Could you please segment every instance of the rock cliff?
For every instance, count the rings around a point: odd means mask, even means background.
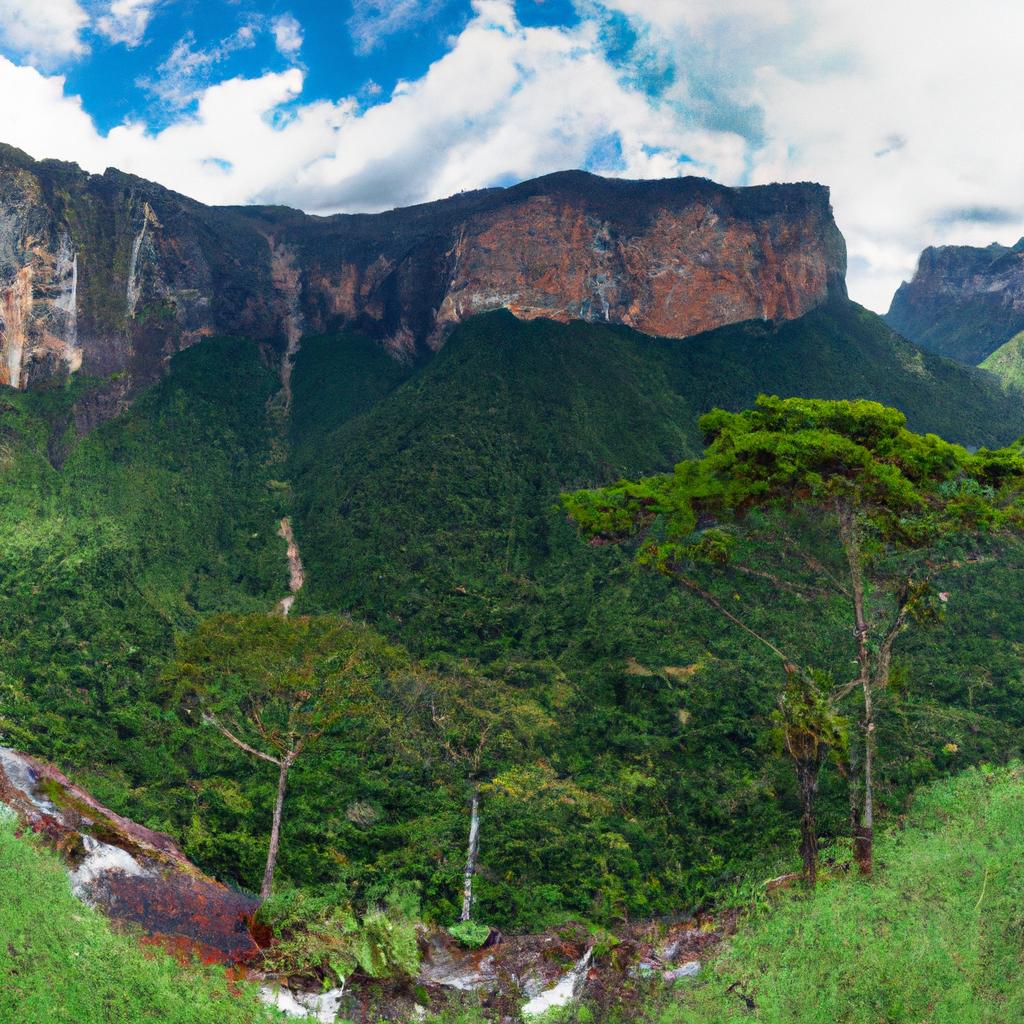
[[[923,347],[970,365],[977,365],[1024,328],[1024,244],[1023,240],[1012,247],[994,244],[984,248],[961,246],[930,247],[922,251],[913,279],[900,285],[885,318],[892,328]]]
[[[521,318],[583,319],[625,324],[650,334],[681,338],[732,322],[754,319],[787,320],[801,316],[844,288],[845,244],[833,221],[826,187],[808,184],[729,189],[695,177],[650,182],[607,180],[580,172],[559,173],[506,189],[487,189],[420,206],[373,215],[308,216],[285,208],[210,208],[118,170],[90,176],[72,164],[33,160],[16,150],[0,146],[0,383],[22,388],[77,371],[106,380],[79,426],[115,413],[134,392],[156,379],[173,353],[212,333],[241,335],[293,350],[301,335],[354,326],[372,335],[399,358],[415,358],[437,350],[455,324],[479,312],[505,307]]]

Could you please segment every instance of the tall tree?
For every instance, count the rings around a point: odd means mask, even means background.
[[[381,678],[404,662],[403,653],[366,626],[336,616],[279,617],[256,614],[245,616],[221,615],[205,620],[195,633],[178,637],[176,657],[164,675],[175,687],[188,715],[215,730],[228,742],[251,757],[277,767],[278,779],[266,864],[260,891],[261,900],[270,896],[280,843],[282,817],[289,773],[296,759],[327,733],[358,720],[383,717],[377,691]]]
[[[936,437],[907,431],[904,414],[874,402],[789,399],[761,396],[753,409],[737,413],[714,410],[699,421],[708,442],[704,457],[679,463],[672,473],[562,496],[571,517],[595,543],[617,542],[641,535],[637,561],[673,578],[789,666],[810,664],[814,651],[786,652],[770,630],[757,629],[703,586],[698,566],[726,567],[736,562],[737,538],[733,525],[753,511],[802,512],[842,557],[841,572],[832,571],[809,550],[799,552],[800,561],[817,576],[822,590],[844,604],[852,629],[857,675],[829,696],[835,702],[857,690],[861,695],[860,744],[850,744],[852,763],[851,815],[856,859],[865,874],[871,871],[876,753],[876,695],[890,684],[894,644],[913,622],[934,616],[940,602],[932,584],[939,573],[977,557],[973,550],[981,535],[1022,527],[1021,496],[1024,467],[1020,446],[973,453]],[[747,568],[786,589],[788,582]]]

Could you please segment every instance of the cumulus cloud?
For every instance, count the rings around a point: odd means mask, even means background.
[[[149,24],[159,0],[111,0],[106,12],[100,15],[96,21],[96,31],[111,41],[133,47],[140,45],[144,38]]]
[[[86,48],[80,35],[90,20],[77,0],[0,0],[0,44],[6,51],[22,55],[31,61],[46,67],[52,66],[62,60],[82,54]]]
[[[279,53],[289,59],[296,57],[301,49],[304,41],[304,33],[300,23],[292,14],[285,14],[275,17],[271,22],[271,30],[274,37],[276,47]]]
[[[864,0],[854,6],[842,0],[778,0],[770,5],[750,0],[601,0],[602,4],[631,18],[645,45],[655,47],[677,70],[674,96],[682,116],[701,116],[695,95],[713,109],[754,111],[756,118],[740,129],[747,140],[749,167],[743,181],[816,180],[830,185],[837,219],[847,238],[851,257],[850,294],[871,307],[884,312],[899,281],[911,275],[919,249],[928,244],[987,244],[995,236],[1010,243],[1024,233],[1024,138],[1012,73],[1024,23],[1024,8],[998,0],[980,0],[970,5],[943,0]]]
[[[405,82],[368,105],[352,96],[335,102],[301,103],[302,70],[199,85],[217,61],[216,51],[197,50],[194,39],[183,40],[161,72],[165,99],[189,110],[156,134],[133,122],[99,135],[77,98],[64,95],[64,81],[0,59],[0,92],[21,97],[17,108],[0,108],[0,137],[37,155],[75,159],[94,171],[112,165],[149,177],[208,202],[279,201],[317,212],[383,209],[582,164],[607,173],[657,177],[686,172],[736,179],[744,168],[744,140],[733,133],[687,128],[673,113],[626,83],[604,56],[597,25],[585,23],[576,28],[525,28],[517,21],[511,0],[474,0],[473,16],[447,53],[416,80]]]

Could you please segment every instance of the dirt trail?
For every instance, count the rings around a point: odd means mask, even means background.
[[[282,615],[287,616],[293,605],[298,591],[303,587],[305,580],[304,570],[297,543],[295,539],[291,525],[290,518],[286,516],[280,521],[278,534],[287,542],[287,557],[289,568],[289,586],[290,594],[279,601],[277,606]]]

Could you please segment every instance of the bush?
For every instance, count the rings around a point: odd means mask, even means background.
[[[481,947],[487,939],[491,930],[488,926],[472,921],[460,921],[450,926],[447,931],[459,944],[468,949],[475,949]]]

